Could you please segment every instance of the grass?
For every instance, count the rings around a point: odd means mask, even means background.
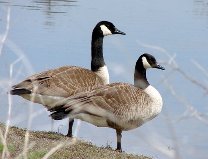
[[[34,152],[30,152],[28,156],[28,159],[40,159],[44,157],[47,153],[46,151],[32,151]]]
[[[15,146],[13,145],[8,145],[8,149],[10,152],[14,152],[15,150]],[[0,154],[3,152],[4,146],[1,142],[0,145]]]
[[[46,155],[48,155],[50,159],[92,159],[94,158],[99,159],[99,158],[106,159],[110,158],[121,159],[151,159],[151,158],[143,156],[134,155],[123,152],[122,153],[114,151],[113,149],[108,146],[104,147],[97,147],[90,143],[73,138],[68,138],[61,134],[50,132],[35,131],[31,131],[29,134],[28,150],[26,155],[28,159],[32,159],[47,158]],[[9,132],[7,139],[7,144],[10,158],[23,158],[24,147],[26,130],[15,127],[10,127]],[[4,134],[5,129],[5,125],[0,123],[0,129]],[[0,156],[2,155],[3,149],[3,145],[0,140]],[[49,156],[48,153],[52,153]]]
[[[4,152],[3,151],[3,147],[4,148],[3,144],[0,144],[0,153]]]

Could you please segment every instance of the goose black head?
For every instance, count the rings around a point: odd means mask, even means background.
[[[141,67],[141,64],[143,68],[146,69],[151,68],[155,68],[163,70],[165,70],[165,68],[159,64],[158,63],[155,58],[155,57],[150,54],[146,53],[144,53],[144,54],[140,56],[137,62],[138,64],[139,62],[138,66]]]
[[[127,35],[126,34],[115,27],[114,24],[108,21],[100,21],[95,27],[93,31],[93,33],[97,35],[98,36],[105,36],[115,34]]]

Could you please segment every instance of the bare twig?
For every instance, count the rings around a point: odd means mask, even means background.
[[[0,138],[3,145],[4,151],[3,149],[4,153],[2,153],[2,159],[9,156],[9,153],[6,141],[3,135],[3,133],[1,129],[0,130]]]
[[[42,159],[47,159],[58,150],[64,146],[64,143],[61,143],[59,144],[55,147],[50,150]]]
[[[174,128],[173,123],[168,113],[166,111],[166,116],[165,114],[166,120],[164,121],[166,121],[170,134],[172,138],[172,142],[174,146],[174,158],[176,159],[180,159],[181,157],[180,152],[180,148],[178,140],[176,133],[176,130]]]
[[[178,120],[178,121],[185,118],[190,117],[194,117],[198,120],[202,121],[203,123],[208,124],[208,120],[204,117],[207,116],[203,114],[198,111],[197,110],[197,109],[186,100],[182,97],[178,95],[177,94],[173,87],[174,86],[170,86],[172,85],[166,80],[165,82],[166,86],[169,90],[172,95],[177,98],[177,100],[181,102],[185,107],[186,105],[187,110],[186,108],[186,112],[188,111],[189,113],[184,113]],[[185,114],[187,115],[184,115]]]
[[[192,60],[192,62],[200,71],[201,69],[201,71],[208,79],[208,71],[201,65],[196,61],[194,60]]]
[[[176,69],[177,73],[178,72],[185,78],[189,81],[191,82],[200,88],[204,90],[207,95],[208,92],[208,87],[207,87],[203,84],[197,80],[193,78],[186,73],[182,70],[180,69]]]
[[[26,148],[27,150],[24,149],[22,153],[21,153],[17,156],[14,158],[16,159],[23,158],[21,157],[25,158],[25,154],[23,153],[28,152],[28,150],[32,149],[34,147],[35,143],[36,142],[33,142],[29,144]]]
[[[68,141],[64,142],[62,142],[50,150],[42,159],[47,159],[52,155],[58,150],[64,146],[70,146],[76,143],[77,139],[76,141],[76,137],[75,139],[74,137],[70,143]]]
[[[10,26],[10,13],[11,11],[10,6],[8,6],[7,11],[6,25],[6,29],[4,34],[1,40],[0,41],[0,55],[1,57],[3,47],[8,35],[9,30]]]
[[[7,11],[6,25],[6,29],[4,34],[1,40],[0,41],[0,55],[2,54],[2,50],[8,34],[10,26],[10,13],[11,9],[10,11],[10,6],[8,6]],[[6,138],[8,130],[8,125],[5,131],[4,139],[2,139],[3,145],[4,145],[2,155],[2,159],[3,159],[7,156],[5,155],[8,154],[8,150],[6,140]],[[9,99],[9,109],[8,114],[10,117],[11,109],[10,110],[11,106],[10,108],[11,104],[11,99]]]
[[[10,123],[11,119],[11,115],[12,103],[11,95],[9,93],[8,95],[8,112],[6,125],[4,137],[5,143],[6,144],[7,137],[9,130]],[[13,63],[10,64],[10,75],[9,79],[10,77],[9,83],[9,87],[11,87],[11,82],[10,82],[12,78],[13,69],[14,65],[20,61],[22,59],[20,58],[16,59]],[[4,150],[6,149],[3,149],[2,158],[6,157],[5,156],[5,152]]]

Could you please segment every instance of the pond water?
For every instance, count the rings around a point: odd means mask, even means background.
[[[34,73],[66,65],[75,65],[90,68],[90,52],[91,32],[96,23],[102,20],[107,20],[113,22],[117,28],[125,32],[126,36],[119,35],[106,37],[104,40],[104,52],[105,60],[109,68],[110,78],[110,82],[121,81],[133,83],[133,76],[134,66],[138,56],[145,52],[151,53],[166,67],[166,71],[160,71],[154,70],[148,71],[148,76],[149,82],[159,90],[163,96],[164,104],[163,111],[158,117],[141,127],[131,131],[123,132],[122,144],[123,150],[129,153],[141,154],[160,159],[174,158],[181,159],[203,159],[208,157],[207,151],[208,147],[208,100],[207,96],[208,86],[208,62],[208,0],[187,0],[181,1],[177,0],[173,1],[161,0],[156,1],[150,0],[113,1],[81,0],[77,1],[65,0],[0,0],[0,103],[0,122],[6,123],[10,118],[10,124],[13,125],[34,130],[51,130],[60,132],[66,134],[68,120],[56,121],[52,124],[47,111],[40,105],[34,104],[16,96],[10,98],[7,93],[11,85],[16,83]],[[116,139],[114,130],[106,128],[99,128],[84,122],[76,122],[77,128],[75,134],[80,138],[93,143],[99,146],[104,146],[108,145],[115,147]]]

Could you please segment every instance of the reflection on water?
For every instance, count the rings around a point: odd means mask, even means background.
[[[29,6],[28,5],[28,9],[39,9],[44,11],[47,17],[45,24],[46,25],[53,25],[55,21],[53,19],[56,14],[66,14],[68,13],[71,6],[76,6],[75,2],[77,1],[65,0],[33,0],[32,4],[33,3],[35,7],[36,8]]]
[[[43,11],[45,13],[46,17],[45,25],[54,25],[55,21],[54,17],[58,14],[65,14],[69,13],[69,11],[72,6],[76,6],[76,0],[32,0],[25,3],[23,3],[16,1],[16,4],[15,2],[9,3],[9,1],[0,1],[0,3],[9,5],[19,7],[23,9],[34,10],[36,11],[37,10]]]
[[[208,0],[194,0],[194,7],[193,12],[196,16],[200,16],[208,18]]]
[[[33,6],[27,6],[29,10],[30,9],[36,9],[36,8],[40,9],[44,11],[48,14],[63,13],[67,13],[70,6],[77,6],[73,3],[77,1],[65,0],[35,0],[31,2],[35,5]]]

